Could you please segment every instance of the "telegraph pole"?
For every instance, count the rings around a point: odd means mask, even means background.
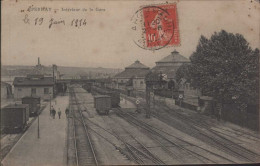
[[[38,112],[38,140],[40,137],[40,133],[39,120],[39,116],[40,112]]]
[[[151,85],[146,85],[146,101],[148,108],[147,110],[146,108],[146,118],[150,118],[151,111],[150,108],[150,87],[149,86]]]

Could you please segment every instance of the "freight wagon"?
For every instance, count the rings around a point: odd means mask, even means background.
[[[109,111],[111,108],[111,97],[106,95],[96,95],[98,96],[94,96],[94,107],[95,107],[97,112],[100,114],[104,114],[108,115]]]
[[[119,106],[120,102],[120,93],[109,89],[105,89],[94,86],[92,86],[91,91],[91,92],[93,95],[97,94],[102,95],[106,95],[111,97],[111,106],[114,108]]]
[[[29,119],[29,105],[27,104],[11,104],[1,109],[1,128],[3,132],[8,133],[15,133],[23,131],[26,127],[27,126],[27,122]]]
[[[41,98],[39,97],[35,97],[29,96],[31,97],[23,97],[22,100],[22,104],[28,104],[29,106],[29,114],[30,116],[34,116],[38,115],[40,108],[40,102]]]

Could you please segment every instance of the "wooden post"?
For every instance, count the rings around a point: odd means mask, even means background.
[[[40,138],[40,134],[39,121],[39,114],[41,113],[38,113],[38,140]]]
[[[146,111],[146,118],[150,118],[150,88],[148,85],[146,88],[146,101],[148,108]]]

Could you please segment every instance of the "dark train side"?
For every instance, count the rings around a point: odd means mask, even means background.
[[[120,102],[120,93],[116,91],[110,89],[102,88],[95,86],[89,83],[90,84],[86,84],[82,86],[83,88],[89,92],[90,92],[94,95],[103,95],[110,96],[111,98],[111,106],[114,108],[119,106]]]
[[[110,110],[111,110],[111,97],[106,95],[97,95],[95,96],[94,97],[94,106],[96,109],[96,110],[99,114],[108,115]]]
[[[27,104],[11,104],[1,109],[1,130],[5,133],[15,133],[20,132],[26,129],[28,120],[29,120],[29,105]]]
[[[30,116],[34,116],[38,115],[38,114],[40,110],[40,104],[41,98],[39,97],[27,96],[29,97],[23,97],[22,100],[22,104],[28,104],[29,106],[29,114]]]

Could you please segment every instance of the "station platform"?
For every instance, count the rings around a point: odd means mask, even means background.
[[[133,103],[129,101],[124,97],[121,97],[122,101],[121,99],[119,106],[122,108],[128,109],[126,108],[131,109],[136,109],[136,105]]]
[[[59,166],[66,165],[67,160],[66,145],[66,132],[67,126],[65,110],[69,103],[69,96],[58,96],[51,102],[56,111],[57,112],[60,107],[61,113],[62,111],[60,120],[57,113],[54,120],[50,115],[50,104],[43,110],[39,117],[40,138],[38,138],[38,120],[36,119],[33,123],[28,129],[3,160],[2,163],[3,166],[12,166],[16,165],[23,166],[33,166],[38,165]]]

